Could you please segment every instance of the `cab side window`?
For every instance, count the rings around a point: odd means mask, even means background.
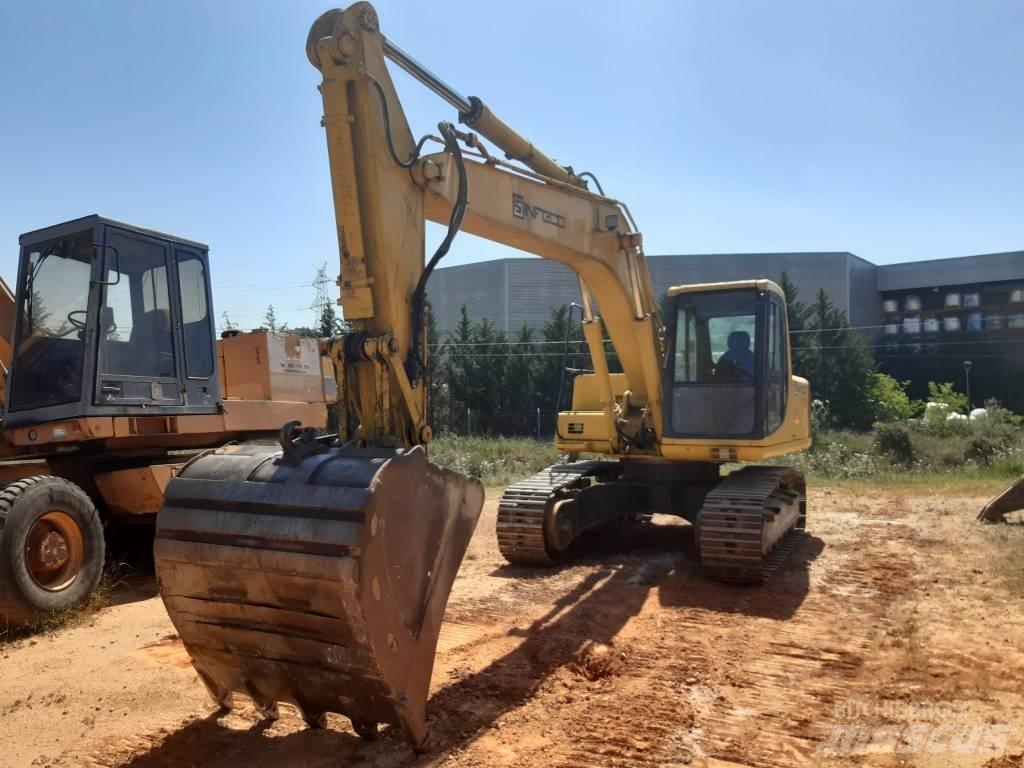
[[[188,378],[205,379],[213,375],[214,369],[214,348],[213,329],[207,301],[207,283],[204,265],[198,256],[190,252],[177,250],[178,278],[181,296],[182,320],[185,354],[185,365]]]
[[[765,411],[766,435],[775,432],[783,423],[785,416],[789,381],[788,362],[787,326],[784,306],[778,298],[770,296],[768,306],[767,327],[765,399]]]

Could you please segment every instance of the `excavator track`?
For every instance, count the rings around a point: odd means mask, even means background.
[[[708,576],[717,580],[741,583],[765,583],[788,557],[804,535],[806,520],[806,496],[803,476],[792,468],[752,466],[743,468],[728,475],[706,497],[697,519],[698,541],[702,570]]]
[[[591,478],[608,466],[608,462],[588,461],[566,464],[553,465],[507,488],[499,501],[497,527],[497,538],[500,552],[509,563],[527,565],[549,565],[561,559],[561,554],[549,552],[545,524],[550,506],[561,497],[588,484]]]

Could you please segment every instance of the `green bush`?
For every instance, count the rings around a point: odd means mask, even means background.
[[[868,393],[869,400],[874,412],[874,420],[882,422],[904,421],[913,417],[915,413],[914,404],[907,394],[906,387],[911,383],[908,381],[900,382],[885,373],[872,373]]]
[[[793,456],[790,463],[808,475],[826,478],[859,478],[872,476],[880,469],[872,450],[872,440],[870,435],[865,433],[844,431],[823,431],[815,436],[812,449],[805,453]]]
[[[931,408],[923,419],[876,424],[872,432],[821,430],[815,433],[813,447],[806,453],[793,456],[789,462],[812,478],[823,480],[854,478],[876,478],[881,481],[931,477],[940,478],[1001,480],[1019,476],[1024,470],[1024,431],[1021,418],[991,401],[986,404],[987,416],[974,419],[947,420],[948,410]]]
[[[964,458],[968,461],[973,461],[979,464],[986,466],[990,465],[1004,453],[1004,449],[997,441],[988,437],[978,436],[970,439],[964,451]]]
[[[922,421],[928,432],[938,437],[965,436],[971,432],[971,424],[962,414],[950,408],[947,403],[939,401],[931,401],[926,409]]]
[[[910,433],[906,427],[900,424],[879,424],[875,429],[874,447],[879,454],[889,457],[893,464],[909,467],[913,465],[915,458],[915,453]]]
[[[428,452],[431,461],[464,474],[478,477],[488,486],[500,486],[508,484],[558,462],[559,458],[551,441],[538,441],[528,438],[511,438],[484,436],[471,437],[446,434],[438,437],[430,443]]]
[[[948,406],[950,412],[961,413],[967,408],[967,400],[966,395],[956,392],[952,383],[948,382],[939,383],[933,382],[928,382],[929,401],[944,404]]]

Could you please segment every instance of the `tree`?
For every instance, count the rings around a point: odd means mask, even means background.
[[[344,326],[337,314],[334,303],[329,302],[324,304],[320,317],[319,335],[324,338],[329,338],[339,334],[343,331]]]
[[[581,325],[570,321],[570,305],[563,305],[551,309],[549,318],[541,324],[540,331],[544,342],[543,353],[540,357],[534,380],[534,387],[537,404],[546,413],[554,413],[569,403],[565,393],[571,391],[572,378],[563,371],[566,367],[579,369],[588,365],[590,357],[586,354]],[[563,391],[563,403],[558,403],[558,397],[563,375],[565,376]]]
[[[449,359],[445,345],[441,343],[436,317],[429,299],[424,303],[424,321],[427,337],[426,361],[428,368],[427,374],[428,398],[428,420],[436,433],[453,430],[450,385]]]
[[[476,377],[475,358],[472,353],[473,349],[474,327],[468,316],[467,308],[464,304],[460,309],[460,317],[459,322],[443,350],[446,357],[445,369],[452,412],[453,427],[457,424],[461,427],[465,426],[463,415],[467,407],[472,407],[473,397],[472,391]]]
[[[874,412],[871,406],[870,395],[875,373],[875,363],[867,338],[850,328],[845,313],[835,307],[824,291],[820,290],[815,302],[806,309],[806,315],[801,316],[802,308],[795,300],[796,322],[805,324],[796,334],[792,343],[794,372],[810,380],[813,397],[827,403],[832,426],[865,429],[870,427],[874,419]]]
[[[506,357],[503,407],[507,413],[516,415],[524,425],[531,425],[525,429],[531,429],[534,422],[528,415],[537,407],[533,384],[536,366],[536,348],[534,342],[534,331],[524,323],[510,346]]]
[[[781,276],[779,284],[785,296],[792,354],[792,365],[794,372],[800,375],[810,367],[809,360],[809,355],[804,348],[802,340],[806,330],[810,312],[809,308],[799,300],[799,291],[789,278],[785,270]]]
[[[498,329],[489,318],[484,318],[475,327],[472,336],[472,345],[468,351],[474,357],[473,374],[470,389],[472,397],[468,404],[478,413],[492,417],[509,415],[511,411],[508,407],[508,390],[506,382],[510,351],[504,332]],[[491,419],[496,424],[501,421]]]
[[[788,276],[787,272],[783,271],[781,275],[779,285],[783,292],[786,300],[790,332],[804,330],[808,319],[809,311],[806,305],[799,301],[799,293],[798,289]]]
[[[287,323],[278,324],[275,311],[273,305],[269,304],[264,319],[264,323],[269,330],[273,331],[285,332],[289,329]]]
[[[229,316],[227,311],[222,312],[222,317],[221,321],[223,330],[228,331],[237,330],[238,328],[237,324],[232,321]]]

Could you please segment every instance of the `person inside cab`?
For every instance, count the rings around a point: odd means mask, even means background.
[[[742,329],[730,333],[727,342],[727,351],[723,353],[719,361],[719,365],[725,363],[734,367],[748,378],[752,380],[754,371],[754,356],[752,351],[750,334]]]

